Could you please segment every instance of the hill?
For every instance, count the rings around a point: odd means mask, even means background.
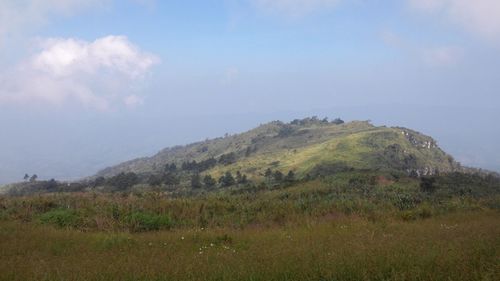
[[[411,129],[396,127],[375,126],[366,121],[356,121],[345,123],[338,119],[330,122],[312,117],[287,123],[276,121],[265,124],[244,133],[207,140],[187,145],[168,148],[151,157],[140,158],[107,168],[98,173],[97,177],[111,177],[121,173],[152,174],[162,173],[167,165],[175,164],[178,168],[187,163],[196,163],[211,162],[201,170],[218,177],[225,171],[246,173],[251,178],[261,177],[268,168],[285,172],[292,170],[299,176],[325,173],[348,169],[379,170],[392,170],[420,176],[456,171],[462,169],[459,163],[455,162],[452,157],[439,148],[435,140]]]

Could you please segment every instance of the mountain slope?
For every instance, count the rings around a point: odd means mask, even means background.
[[[240,171],[252,177],[261,177],[266,169],[271,168],[285,172],[291,170],[302,176],[312,173],[321,174],[346,169],[395,170],[418,175],[430,175],[439,172],[448,172],[460,170],[460,165],[450,156],[440,149],[434,139],[409,129],[397,127],[389,128],[384,126],[376,127],[365,121],[355,121],[347,123],[323,121],[313,117],[286,123],[274,121],[243,133],[165,149],[153,156],[133,160],[100,171],[96,176],[110,177],[123,172],[133,172],[139,174],[154,174],[163,172],[166,165],[173,163],[180,167],[184,163],[194,161],[198,163],[212,158],[218,160],[204,172],[217,176],[226,171]]]

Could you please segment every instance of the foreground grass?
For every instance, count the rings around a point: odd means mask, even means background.
[[[61,229],[37,224],[14,221],[0,221],[0,280],[500,280],[500,217],[497,211],[456,212],[455,213],[418,221],[385,220],[373,222],[356,216],[342,217],[333,217],[328,220],[293,227],[249,228],[242,230],[231,228],[206,229],[196,228],[133,234],[126,232],[81,232],[73,228]]]

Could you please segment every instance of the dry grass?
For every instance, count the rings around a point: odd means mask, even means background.
[[[124,232],[99,233],[95,232],[82,232],[72,229],[61,229],[29,223],[6,221],[0,222],[0,280],[334,280],[500,280],[500,215],[494,211],[457,213],[430,219],[411,222],[392,220],[373,222],[357,217],[331,218],[325,222],[293,227],[274,227],[270,228],[248,227],[244,231],[231,228],[207,229],[194,228],[171,231],[132,234]]]

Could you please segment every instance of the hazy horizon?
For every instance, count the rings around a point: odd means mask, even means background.
[[[0,0],[0,184],[21,180],[25,173],[36,174],[43,179],[76,179],[90,175],[105,167],[138,157],[152,155],[163,148],[244,131],[273,120],[287,121],[312,115],[349,120],[371,120],[375,125],[404,126],[420,131],[435,138],[441,147],[464,165],[500,171],[500,68],[500,2],[493,0],[407,0],[403,1],[301,0],[158,1],[152,0],[76,0],[20,1]]]

